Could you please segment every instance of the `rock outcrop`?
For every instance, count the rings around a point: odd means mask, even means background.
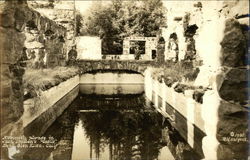
[[[20,60],[22,57],[22,52],[24,44],[25,36],[20,30],[21,26],[23,26],[23,20],[22,22],[23,14],[17,14],[19,9],[27,7],[27,4],[24,2],[16,2],[8,1],[0,4],[0,41],[1,63],[1,107],[1,128],[12,122],[17,121],[24,111],[23,106],[23,96],[22,77],[24,73],[24,68],[20,65]]]

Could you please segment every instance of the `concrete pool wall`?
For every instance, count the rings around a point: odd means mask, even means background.
[[[79,75],[77,75],[63,82],[58,85],[51,88],[45,91],[42,91],[38,97],[32,98],[25,101],[24,102],[24,113],[20,120],[21,121],[22,121],[25,132],[28,132],[29,128],[33,130],[32,132],[34,133],[34,130],[38,134],[42,134],[54,121],[70,104],[77,96],[79,91]],[[44,123],[43,127],[38,129],[34,129],[35,123]]]
[[[242,159],[247,155],[248,147],[247,133],[248,131],[248,114],[247,110],[238,104],[226,101],[221,98],[216,90],[212,89],[206,90],[202,98],[202,103],[195,101],[193,97],[194,90],[185,90],[184,93],[179,93],[174,90],[175,84],[169,87],[163,82],[161,82],[157,79],[153,79],[152,72],[149,67],[145,72],[145,94],[147,99],[153,103],[155,108],[165,117],[170,121],[172,125],[188,143],[197,153],[206,159],[228,159],[235,157]],[[235,146],[236,145],[240,148],[240,152]],[[237,135],[242,135],[242,137],[237,137]]]

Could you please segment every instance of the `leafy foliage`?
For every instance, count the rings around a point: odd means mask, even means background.
[[[123,38],[127,36],[135,35],[142,36],[156,36],[159,31],[161,26],[165,25],[166,20],[165,16],[165,9],[161,0],[155,0],[133,1],[129,1],[113,0],[110,5],[103,5],[99,3],[94,3],[89,12],[84,18],[84,23],[83,30],[85,34],[99,36],[106,38],[108,37],[117,38]]]
[[[102,4],[99,2],[95,2],[88,13],[83,18],[84,23],[82,29],[82,34],[86,35],[90,35],[99,36],[103,39],[104,43],[104,47],[108,50],[107,46],[113,45],[118,48],[122,46],[121,41],[118,41],[125,37],[132,36],[146,36],[144,37],[156,36],[160,31],[160,27],[164,25],[166,21],[165,14],[165,9],[161,0],[155,0],[133,1],[128,1],[114,0],[108,5]]]

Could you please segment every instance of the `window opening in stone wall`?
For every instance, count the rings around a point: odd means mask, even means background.
[[[130,41],[130,54],[136,54],[134,53],[138,50],[139,53],[141,54],[145,54],[145,47],[146,41],[132,41],[134,40]]]
[[[153,59],[157,58],[156,57],[156,50],[152,50],[151,53],[152,60]]]
[[[104,37],[106,38],[103,38],[101,43],[102,55],[121,55],[123,52],[123,40],[118,38],[108,37]]]

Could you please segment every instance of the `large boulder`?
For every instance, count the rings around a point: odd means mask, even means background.
[[[221,51],[222,55],[221,60],[221,62],[223,66],[234,67],[245,65],[245,56],[247,52],[247,41],[246,37],[243,32],[241,24],[235,19],[228,19],[225,24],[224,37],[221,43],[222,48]]]
[[[247,86],[247,74],[248,70],[246,69],[237,68],[233,68],[231,69],[225,69],[223,73],[217,75],[216,79],[218,86],[218,92],[221,98],[227,101],[231,101],[242,104],[243,105],[247,104],[248,96],[247,98],[248,93]]]
[[[220,144],[217,151],[218,153],[218,159],[247,159],[248,151],[248,113],[247,109],[243,108],[242,106],[231,103],[225,101],[221,101],[218,112],[219,120],[217,126],[217,138],[220,143]]]

